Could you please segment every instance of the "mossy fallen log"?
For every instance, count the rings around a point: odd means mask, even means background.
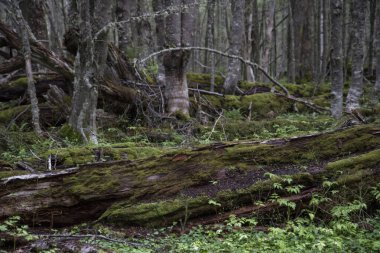
[[[89,164],[62,171],[11,177],[0,180],[0,219],[19,214],[25,221],[38,225],[70,225],[88,221],[99,221],[125,225],[156,226],[169,225],[176,221],[207,223],[224,219],[226,214],[249,215],[256,212],[265,215],[272,212],[274,208],[281,208],[281,203],[269,199],[274,192],[282,199],[294,202],[299,208],[294,210],[301,211],[314,193],[323,191],[323,181],[335,182],[336,187],[347,186],[352,189],[375,186],[380,178],[380,125],[366,125],[332,132],[287,139],[281,139],[259,142],[218,143],[193,149],[180,149],[173,152],[133,161],[120,161]],[[292,192],[284,190],[288,187],[300,186],[297,191]],[[283,189],[279,189],[278,184],[283,184]]]

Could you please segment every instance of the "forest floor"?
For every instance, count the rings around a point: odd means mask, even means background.
[[[334,186],[336,182],[326,180],[323,184],[324,190],[311,198],[307,208],[295,214],[291,211],[297,208],[296,203],[272,194],[269,199],[280,207],[274,207],[270,215],[262,216],[255,214],[242,216],[231,214],[226,219],[208,223],[190,222],[186,219],[181,219],[163,227],[129,226],[92,221],[69,227],[57,227],[53,224],[47,228],[24,224],[21,217],[16,214],[0,222],[0,252],[200,252],[380,252],[380,183],[363,192],[358,191],[345,202],[336,201],[334,196],[342,194]],[[247,103],[242,98],[238,101],[233,97],[228,97],[222,102],[210,97],[207,98],[215,107],[223,105],[220,115],[208,123],[201,124],[196,120],[187,119],[177,123],[170,122],[158,128],[148,127],[140,122],[131,123],[123,118],[118,118],[115,124],[100,124],[99,135],[100,145],[82,145],[75,134],[71,133],[67,126],[51,127],[44,137],[36,137],[27,122],[13,120],[17,114],[12,113],[12,117],[5,113],[8,107],[3,103],[4,110],[0,110],[0,181],[10,176],[47,172],[50,168],[55,171],[74,167],[81,164],[104,163],[121,160],[139,161],[153,157],[160,157],[180,149],[201,150],[206,147],[224,145],[239,142],[259,142],[272,140],[266,143],[274,143],[294,137],[327,133],[348,127],[349,118],[336,121],[327,115],[304,109],[297,113],[291,109],[283,110],[283,105],[277,105],[272,102],[264,106],[266,99],[274,100],[269,95],[256,95],[258,106],[266,107],[252,116],[247,113]],[[272,187],[293,193],[299,193],[300,189],[285,182],[293,169],[291,164],[286,166],[272,166],[272,170],[266,169],[266,173],[246,174],[234,178],[235,185],[229,185],[230,181],[217,180],[204,187],[187,188],[182,193],[188,197],[193,197],[206,194],[209,198],[208,204],[217,210],[221,204],[212,197],[216,195],[214,184],[220,188],[237,189],[244,188],[267,177],[278,175],[283,178],[283,185],[274,183]],[[364,113],[374,127],[380,124],[378,109],[371,109]],[[320,94],[315,100],[325,106],[327,95]],[[307,172],[322,170],[317,164],[313,167],[307,167]],[[374,200],[367,202],[367,195],[371,195]],[[331,208],[323,210],[328,202]],[[265,203],[254,203],[259,206]]]

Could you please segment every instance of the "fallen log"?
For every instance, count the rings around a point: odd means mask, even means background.
[[[127,225],[143,225],[148,226],[169,225],[175,221],[208,223],[226,218],[226,214],[248,215],[252,213],[267,213],[282,205],[278,202],[274,203],[268,199],[274,191],[283,199],[292,201],[302,209],[313,193],[323,191],[323,181],[327,180],[336,182],[337,187],[349,186],[352,190],[356,187],[370,187],[380,181],[380,126],[365,125],[338,131],[289,139],[283,139],[264,142],[240,142],[207,146],[192,150],[188,149],[177,150],[163,155],[135,161],[122,161],[88,164],[62,171],[10,177],[0,180],[0,220],[18,214],[27,222],[37,225],[60,226],[77,224],[86,221],[101,221]],[[303,185],[299,191],[292,193],[283,190],[277,191],[274,184]],[[259,200],[264,207],[255,206]]]

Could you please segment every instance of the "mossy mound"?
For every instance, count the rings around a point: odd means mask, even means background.
[[[103,146],[102,145],[96,146],[88,146],[54,149],[50,150],[41,156],[47,158],[52,155],[55,157],[56,162],[56,166],[70,167],[89,163],[109,161],[128,159],[129,160],[142,159],[147,157],[159,155],[163,153],[163,150],[157,147],[141,146],[136,146],[130,143],[122,143],[118,144],[115,144]]]
[[[290,114],[285,116],[280,116],[273,119],[253,120],[249,121],[245,120],[232,120],[228,118],[219,122],[216,127],[216,131],[211,136],[213,140],[229,140],[260,139],[269,139],[273,138],[286,137],[327,130],[336,122],[330,117],[326,115],[318,115],[308,114],[302,115]],[[202,126],[200,129],[200,136],[204,136],[211,133],[212,126]]]
[[[239,109],[244,115],[248,115],[250,107],[252,115],[256,118],[269,118],[268,113],[273,113],[276,115],[282,114],[291,110],[292,106],[291,102],[285,98],[277,96],[272,93],[261,93],[245,96],[240,96],[228,95],[224,97],[219,97],[208,95],[204,96],[207,101],[211,104],[211,106],[219,110],[223,109],[228,110]]]

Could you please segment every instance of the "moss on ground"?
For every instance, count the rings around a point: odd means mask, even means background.
[[[356,156],[350,157],[332,162],[328,163],[326,167],[327,169],[334,170],[348,170],[346,169],[360,170],[368,168],[371,168],[377,165],[380,165],[380,149],[376,149],[367,153]]]
[[[14,176],[29,174],[28,173],[27,171],[13,170],[11,171],[0,171],[0,180],[6,178]]]
[[[26,110],[29,112],[24,112],[28,114],[30,112],[26,109],[30,106],[26,105],[21,105],[23,106],[18,106],[4,110],[0,111],[0,124],[9,124],[11,121],[13,119],[18,115]]]

